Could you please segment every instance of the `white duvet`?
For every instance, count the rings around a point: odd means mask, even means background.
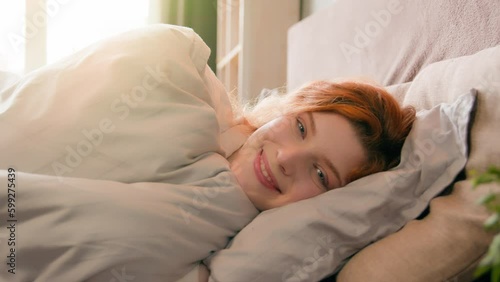
[[[244,142],[244,137],[237,134],[231,119],[231,110],[226,93],[206,64],[210,51],[200,38],[190,29],[165,25],[155,25],[115,37],[89,47],[55,64],[31,73],[0,93],[0,229],[0,255],[7,260],[0,273],[0,281],[176,281],[195,269],[199,262],[221,248],[258,213],[241,189],[230,171],[226,157]]]

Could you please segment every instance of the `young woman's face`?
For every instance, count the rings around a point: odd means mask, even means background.
[[[286,116],[273,120],[257,130],[253,133],[239,151],[230,158],[231,168],[246,194],[260,211],[282,206],[318,195],[327,191],[346,185],[346,178],[351,171],[362,166],[366,159],[366,154],[351,124],[343,117],[334,113],[316,112],[314,113],[302,113],[295,116]]]

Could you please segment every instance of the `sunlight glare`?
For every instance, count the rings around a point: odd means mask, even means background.
[[[112,35],[145,25],[147,24],[149,5],[149,1],[139,0],[129,0],[125,1],[115,0],[87,0],[83,1],[70,1],[66,4],[61,6],[59,12],[52,17],[48,17],[47,42],[47,62],[51,63],[63,57],[71,54],[94,42]]]

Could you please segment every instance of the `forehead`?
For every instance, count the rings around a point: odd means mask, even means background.
[[[336,136],[351,137],[357,138],[357,136],[353,126],[351,124],[348,119],[341,115],[333,112],[307,112],[306,115],[310,118],[312,123],[314,123],[315,127],[322,130],[318,132],[320,137]]]

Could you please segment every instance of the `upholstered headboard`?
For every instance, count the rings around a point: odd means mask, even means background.
[[[288,67],[287,72],[288,90],[292,90],[310,80],[354,76],[361,76],[371,78],[384,86],[411,81],[422,67],[434,62],[471,54],[500,43],[500,31],[496,27],[500,26],[500,1],[434,0],[411,1],[399,0],[338,0],[328,7],[304,19],[289,30],[288,37]]]

